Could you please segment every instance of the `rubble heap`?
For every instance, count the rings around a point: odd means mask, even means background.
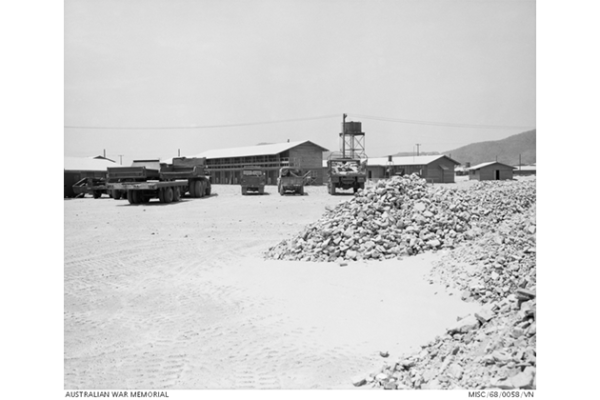
[[[394,365],[387,365],[371,375],[353,380],[356,387],[370,382],[372,386],[387,389],[536,389],[536,316],[535,207],[530,207],[525,213],[515,214],[498,224],[488,226],[487,231],[473,242],[462,244],[444,256],[430,272],[430,282],[442,283],[452,293],[460,293],[463,299],[480,303],[482,307],[477,313],[460,318],[455,326],[448,328],[446,334],[423,346],[420,352],[407,356],[401,356]]]
[[[523,212],[535,203],[535,182],[478,182],[468,190],[450,189],[428,186],[425,180],[413,175],[379,181],[373,188],[361,190],[349,201],[343,202],[327,212],[321,219],[305,228],[298,236],[281,242],[267,251],[266,257],[273,259],[310,261],[381,260],[417,254],[429,250],[453,248],[459,243],[476,237],[489,227],[500,223],[514,214]]]

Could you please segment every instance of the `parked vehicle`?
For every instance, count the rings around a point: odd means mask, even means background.
[[[164,203],[176,202],[187,193],[194,198],[201,198],[211,194],[211,185],[210,178],[206,175],[205,164],[205,158],[190,158],[180,157],[172,159],[172,163],[162,163],[157,160],[137,160],[129,167],[108,167],[108,187],[113,198],[117,200],[122,197],[126,197],[130,204],[146,203],[155,198]]]
[[[360,189],[364,189],[367,176],[366,165],[366,160],[343,158],[338,159],[331,159],[327,161],[329,179],[327,183],[328,191],[331,195],[335,195],[337,188],[344,190],[351,189],[352,187],[354,194]]]
[[[87,177],[78,181],[74,184],[72,186],[75,196],[80,198],[85,196],[86,193],[92,195],[94,199],[100,198],[102,194],[108,194],[106,183],[106,178],[101,178]]]
[[[304,192],[304,187],[306,178],[309,174],[303,175],[302,174],[301,170],[291,167],[282,167],[279,172],[278,181],[278,190],[281,196],[288,192],[297,193],[303,196]]]
[[[264,170],[260,168],[256,167],[244,167],[242,171],[241,184],[241,189],[242,195],[246,195],[249,191],[256,192],[259,194],[264,194],[264,189],[266,182],[266,175]]]

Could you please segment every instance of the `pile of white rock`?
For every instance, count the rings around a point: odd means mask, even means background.
[[[535,183],[509,182],[480,182],[466,190],[427,185],[426,181],[414,175],[379,181],[373,188],[358,191],[351,200],[341,203],[326,213],[321,219],[305,228],[298,236],[281,242],[267,251],[266,257],[271,259],[311,261],[378,260],[402,257],[436,249],[453,248],[459,243],[480,236],[483,230],[506,219],[516,213],[522,213],[535,203]]]
[[[405,356],[400,356],[393,365],[386,365],[372,374],[355,379],[354,384],[358,386],[368,383],[377,388],[392,389],[536,389],[536,236],[535,205],[521,212],[508,215],[501,222],[489,225],[483,234],[472,241],[466,242],[444,255],[431,271],[429,277],[431,283],[442,283],[451,294],[461,295],[463,299],[480,303],[480,311],[460,319],[442,335],[430,343],[423,345],[421,351]]]

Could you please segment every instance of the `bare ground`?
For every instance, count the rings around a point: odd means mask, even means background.
[[[294,235],[323,214],[326,206],[332,206],[351,197],[327,195],[325,187],[307,187],[307,196],[279,196],[271,185],[264,196],[241,196],[239,186],[214,185],[212,197],[201,199],[183,199],[180,203],[135,205],[106,198],[65,200],[64,333],[65,389],[352,389],[350,378],[381,367],[380,351],[389,351],[392,358],[434,338],[459,317],[474,310],[475,304],[463,302],[423,279],[440,253],[383,262],[356,262],[344,267],[331,263],[264,261],[261,254],[280,240]]]

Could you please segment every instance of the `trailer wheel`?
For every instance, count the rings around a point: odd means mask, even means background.
[[[173,202],[179,202],[181,197],[180,187],[174,187],[173,190]]]

